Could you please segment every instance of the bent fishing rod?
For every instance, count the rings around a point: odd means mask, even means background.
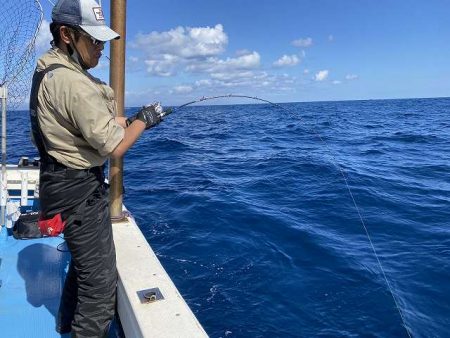
[[[360,210],[349,184],[344,170],[342,167],[337,161],[327,142],[320,135],[317,130],[313,126],[312,133],[316,135],[325,146],[332,159],[333,164],[339,171],[345,183],[348,192],[351,198],[353,205],[356,210],[358,217],[363,228],[373,253],[376,259],[381,272],[402,321],[403,326],[409,338],[411,338],[411,334],[405,320],[404,316],[391,285],[387,277],[384,269],[371,238],[367,227],[363,218]],[[286,112],[291,116],[302,121],[302,118],[293,110],[276,103],[254,96],[231,94],[224,94],[226,95],[204,96],[196,100],[191,101],[174,108],[163,111],[160,115],[161,119],[188,106],[197,103],[223,98],[242,98],[254,100],[266,103],[276,107]]]
[[[162,112],[160,115],[161,119],[162,118],[179,110],[185,107],[193,104],[216,99],[225,98],[245,98],[263,102],[270,104],[288,112],[289,112],[289,110],[282,106],[276,103],[254,96],[241,95],[233,94],[224,94],[226,95],[208,96],[209,97],[204,96],[196,100],[191,101],[176,107],[167,109],[167,110]]]

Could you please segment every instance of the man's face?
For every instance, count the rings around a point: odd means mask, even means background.
[[[77,39],[73,38],[72,40],[84,64],[89,68],[93,68],[98,65],[100,58],[102,54],[102,50],[104,49],[104,42],[96,40],[86,33],[80,30],[78,33],[79,38]]]

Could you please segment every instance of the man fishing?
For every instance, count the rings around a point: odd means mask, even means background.
[[[30,114],[33,138],[41,156],[40,177],[40,195],[41,211],[40,228],[45,234],[53,236],[63,232],[71,255],[71,261],[65,283],[57,320],[57,331],[61,333],[71,332],[73,337],[104,337],[107,333],[115,312],[117,275],[115,252],[108,203],[108,187],[104,181],[103,165],[109,157],[121,158],[146,129],[153,127],[161,121],[161,106],[155,104],[144,108],[131,118],[117,117],[113,89],[89,74],[88,70],[97,66],[106,42],[121,37],[105,24],[101,7],[93,0],[59,0],[53,9],[50,29],[53,37],[52,48],[38,60],[33,82],[30,100]]]

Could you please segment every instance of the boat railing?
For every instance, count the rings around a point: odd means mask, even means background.
[[[37,159],[33,160],[33,162],[29,162],[27,158],[21,158],[18,165],[6,165],[5,171],[0,174],[0,179],[4,188],[4,192],[3,193],[5,201],[5,212],[4,217],[1,221],[1,227],[12,228],[21,213],[24,213],[37,210],[39,201],[39,165]]]

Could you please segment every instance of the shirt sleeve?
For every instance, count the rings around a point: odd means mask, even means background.
[[[90,78],[79,78],[71,82],[70,91],[70,114],[76,126],[87,142],[103,156],[108,156],[117,146],[122,141],[125,131],[115,120],[115,105],[113,97],[109,97],[99,84],[95,84]]]

